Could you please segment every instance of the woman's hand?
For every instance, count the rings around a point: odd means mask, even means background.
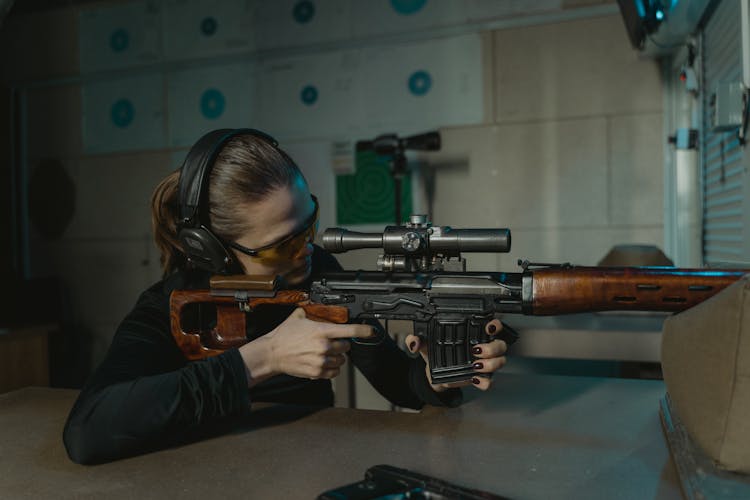
[[[338,375],[346,360],[345,354],[350,348],[349,338],[371,338],[375,333],[370,325],[354,324],[337,324],[307,320],[303,308],[298,308],[283,322],[276,328],[267,334],[241,347],[240,351],[248,371],[248,378],[251,386],[262,380],[282,373],[298,377],[314,379],[331,379]]]
[[[503,340],[495,339],[488,343],[478,344],[474,347],[475,361],[473,365],[476,374],[491,374],[504,366],[507,360],[504,354],[508,347]],[[443,392],[449,388],[473,385],[482,390],[487,390],[491,384],[491,378],[478,375],[467,381],[451,383],[431,384],[434,391]],[[412,354],[419,352],[425,361],[426,365],[426,375],[429,382],[430,379],[430,368],[427,354],[428,348],[418,336],[411,334],[406,337],[406,346]],[[485,330],[488,335],[497,335],[504,327],[498,319],[494,319],[485,325]]]

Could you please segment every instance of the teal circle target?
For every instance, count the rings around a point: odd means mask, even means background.
[[[432,86],[432,76],[426,71],[420,70],[415,72],[409,77],[408,84],[409,91],[416,96],[424,96],[429,92]]]
[[[300,98],[305,105],[311,106],[317,102],[319,93],[316,87],[312,85],[306,85],[300,93]]]
[[[111,107],[110,114],[113,124],[119,128],[127,128],[133,121],[135,117],[135,108],[133,104],[129,99],[123,98],[115,102]]]
[[[129,43],[129,36],[128,32],[124,29],[117,29],[111,34],[110,39],[110,47],[113,52],[119,53],[124,51],[128,49]]]
[[[427,2],[427,0],[391,0],[390,2],[392,7],[398,14],[405,15],[410,15],[415,13],[421,10]]]
[[[211,36],[215,34],[218,28],[218,24],[215,18],[209,16],[203,19],[200,26],[201,32],[204,36]]]
[[[312,1],[308,0],[302,0],[297,2],[293,10],[293,16],[296,22],[300,24],[305,24],[311,21],[315,14],[315,7]]]
[[[201,112],[205,118],[212,119],[217,119],[224,113],[226,101],[223,93],[217,89],[213,88],[209,88],[203,92],[200,101],[200,106]]]

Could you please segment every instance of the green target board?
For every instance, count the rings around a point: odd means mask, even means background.
[[[355,159],[355,173],[350,175],[337,175],[336,180],[337,206],[337,224],[345,225],[356,224],[383,224],[392,225],[395,221],[395,202],[394,182],[391,174],[388,157],[379,156],[370,150],[357,152]],[[402,177],[401,188],[401,216],[402,222],[407,221],[412,211],[412,192],[411,174],[407,173]]]

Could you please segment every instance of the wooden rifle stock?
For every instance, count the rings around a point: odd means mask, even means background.
[[[219,276],[212,280],[210,290],[174,290],[170,296],[170,314],[171,332],[178,346],[188,360],[195,360],[217,355],[228,349],[240,347],[249,341],[246,337],[246,313],[252,311],[255,307],[267,304],[284,305],[295,305],[304,309],[307,319],[336,323],[347,323],[349,319],[347,308],[340,306],[331,306],[310,303],[307,292],[296,290],[276,290],[277,283],[273,282],[273,288],[269,288],[269,280],[258,281],[257,277],[245,276]],[[216,307],[216,325],[208,330],[185,331],[183,327],[182,316],[187,306],[209,302]],[[253,296],[255,293],[268,296]]]
[[[739,279],[750,270],[710,269],[686,269],[665,267],[555,267],[532,270],[531,290],[524,290],[524,301],[530,303],[529,315],[554,315],[602,311],[655,311],[678,312],[694,306],[719,292]]]

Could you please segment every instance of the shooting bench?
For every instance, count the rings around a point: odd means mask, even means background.
[[[659,420],[659,402],[666,392],[662,381],[498,373],[489,393],[469,390],[466,404],[454,409],[428,407],[418,414],[337,408],[320,409],[258,403],[246,426],[219,437],[97,466],[77,466],[67,458],[62,442],[62,427],[78,392],[64,389],[27,388],[0,395],[0,492],[9,498],[213,498],[290,498],[311,499],[326,490],[361,480],[365,471],[376,464],[389,464],[512,498],[538,499],[559,498],[681,498],[680,484]]]

